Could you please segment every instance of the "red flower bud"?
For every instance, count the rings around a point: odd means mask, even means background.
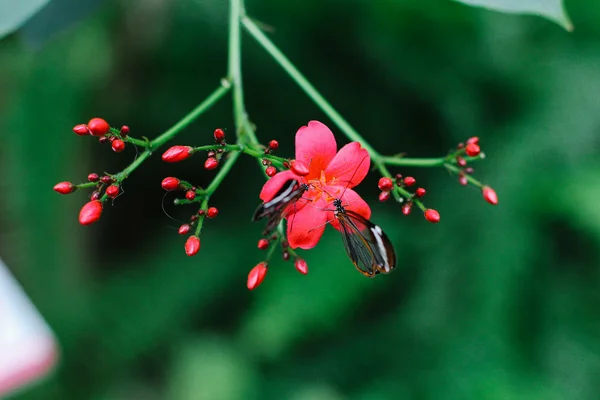
[[[103,144],[108,142],[110,140],[107,137],[103,136],[99,137],[99,140],[98,140],[100,144]]]
[[[416,183],[416,179],[413,177],[409,177],[411,176],[404,178],[403,183],[404,181],[404,185],[409,186],[411,186],[415,184]]]
[[[112,141],[112,149],[113,151],[118,153],[123,151],[125,148],[125,144],[122,140],[118,139],[116,139]]]
[[[379,195],[379,201],[381,202],[385,202],[385,201],[389,200],[390,196],[390,192],[388,191],[382,191]]]
[[[90,195],[90,200],[99,200],[101,196],[101,193],[98,191],[93,191],[91,197]]]
[[[258,246],[257,244],[258,249],[262,250],[266,250],[269,246],[269,241],[266,239],[260,239],[258,242]]]
[[[466,141],[467,145],[470,144],[478,144],[479,140],[479,138],[475,136],[470,138]]]
[[[80,136],[82,136],[90,134],[90,132],[86,124],[79,124],[74,127],[73,130],[74,133]]]
[[[422,197],[425,196],[426,192],[427,191],[423,188],[419,188],[415,191],[415,195],[418,197]]]
[[[457,165],[459,165],[461,167],[465,167],[467,165],[467,161],[463,158],[459,156],[457,156],[456,159]]]
[[[189,146],[184,146],[178,145],[180,146],[173,146],[164,152],[162,156],[162,160],[166,162],[179,162],[184,160],[188,158],[192,155],[193,148]]]
[[[110,126],[104,119],[100,118],[93,118],[88,122],[87,126],[91,134],[95,136],[103,136],[107,133],[109,132]]]
[[[80,224],[84,225],[88,225],[98,221],[101,215],[102,211],[102,203],[97,200],[92,200],[84,205],[80,211],[79,220]]]
[[[294,265],[297,271],[304,275],[306,275],[308,272],[308,267],[306,261],[300,258],[297,258],[294,263]]]
[[[99,179],[99,177],[97,173],[90,173],[88,176],[88,181],[93,182],[97,182]]]
[[[167,191],[173,191],[178,189],[180,184],[180,180],[174,177],[165,177],[161,183],[162,188]]]
[[[296,160],[292,160],[290,163],[290,167],[293,172],[297,175],[301,176],[305,176],[309,174],[309,170],[307,165],[300,161]]]
[[[379,189],[385,192],[386,191],[390,191],[393,187],[393,183],[391,179],[387,177],[383,177],[379,179],[378,185]]]
[[[106,189],[106,193],[108,197],[115,198],[119,193],[119,186],[115,185],[111,185]]]
[[[219,213],[217,208],[215,207],[211,207],[207,210],[206,214],[208,218],[215,218],[218,214]]]
[[[440,221],[440,217],[439,212],[433,209],[427,209],[424,214],[425,218],[430,222],[433,223],[437,223]]]
[[[250,291],[258,287],[263,281],[267,273],[267,266],[268,266],[266,262],[260,262],[249,272],[247,282],[247,286]]]
[[[269,149],[274,150],[276,150],[278,147],[279,146],[278,141],[274,140],[271,140],[268,144]]]
[[[406,202],[402,207],[402,213],[405,215],[409,215],[412,209],[412,202]]]
[[[53,190],[61,194],[69,194],[75,191],[77,188],[76,186],[69,182],[59,182],[61,183],[57,183],[54,187]]]
[[[268,166],[265,171],[267,175],[267,176],[272,177],[277,173],[277,169],[275,167],[271,166]]]
[[[465,175],[461,173],[459,176],[459,184],[466,186],[468,184],[468,180]]]
[[[212,170],[216,168],[219,164],[218,160],[217,159],[213,157],[210,157],[206,159],[204,166],[206,170]]]
[[[287,251],[283,251],[282,256],[285,261],[289,260],[290,256],[290,253]]]
[[[480,146],[475,143],[470,143],[466,145],[466,147],[465,151],[467,155],[473,157],[479,155],[480,151]]]
[[[113,181],[112,177],[111,177],[107,175],[106,175],[102,177],[101,180],[103,183],[108,184],[112,183]]]
[[[183,235],[188,233],[190,229],[190,225],[188,224],[184,224],[180,226],[178,230],[178,234]]]
[[[198,252],[200,248],[200,241],[198,237],[193,235],[187,239],[187,240],[185,244],[185,249],[186,255],[191,256],[193,256],[198,253]]]
[[[187,190],[185,194],[185,198],[190,201],[195,199],[196,195],[195,191],[191,190]]]
[[[225,132],[221,129],[217,128],[219,129],[215,129],[214,134],[214,138],[216,142],[220,142],[224,140],[225,138]]]
[[[498,198],[496,193],[492,188],[488,186],[484,186],[483,188],[482,186],[482,194],[484,199],[489,203],[493,205],[497,205],[498,203]]]
[[[129,134],[130,130],[131,129],[127,126],[125,125],[120,128],[120,132],[121,136],[125,137]]]

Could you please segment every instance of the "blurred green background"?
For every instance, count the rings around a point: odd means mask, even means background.
[[[441,224],[428,224],[417,211],[405,218],[393,202],[378,204],[375,172],[357,190],[373,207],[373,220],[384,228],[396,246],[400,264],[394,273],[370,281],[356,272],[345,254],[339,234],[329,227],[317,248],[300,254],[308,260],[310,274],[302,276],[277,256],[262,287],[250,293],[245,286],[248,271],[264,256],[255,246],[264,225],[250,223],[263,179],[252,159],[241,160],[211,201],[221,212],[204,226],[200,254],[186,258],[177,224],[161,210],[161,178],[174,175],[205,186],[215,173],[203,171],[201,158],[178,164],[164,164],[156,154],[125,182],[124,192],[92,227],[79,226],[76,216],[89,193],[61,196],[51,190],[56,181],[82,182],[90,172],[118,172],[136,157],[132,145],[120,154],[70,132],[73,126],[100,115],[116,127],[127,123],[135,136],[156,137],[189,111],[215,88],[226,69],[228,5],[225,0],[111,1],[59,1],[46,18],[35,19],[0,42],[0,171],[0,254],[57,334],[63,352],[60,366],[49,380],[15,397],[20,399],[216,399],[600,399],[600,270],[598,262],[600,239],[600,3],[590,0],[566,2],[576,30],[570,34],[552,23],[532,16],[504,15],[443,0],[321,1],[246,0],[248,13],[273,28],[272,39],[340,111],[377,148],[387,153],[406,152],[411,156],[438,156],[470,136],[478,135],[488,159],[475,165],[477,177],[497,189],[501,203],[495,208],[484,202],[478,189],[462,187],[442,169],[395,169],[414,176],[428,191],[426,204],[441,211]],[[262,142],[278,138],[282,155],[292,155],[295,130],[313,118],[329,124],[341,145],[347,140],[248,35],[243,36],[243,62],[247,107]],[[172,144],[208,144],[216,127],[234,129],[229,97],[185,130]],[[192,211],[173,207],[168,196],[164,206],[171,215],[184,220]]]

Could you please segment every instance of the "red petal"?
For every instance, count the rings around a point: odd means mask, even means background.
[[[268,180],[264,185],[259,196],[262,201],[265,202],[270,201],[277,193],[288,180],[293,179],[304,182],[304,180],[289,170],[287,170],[278,173]]]
[[[309,167],[310,173],[305,177],[309,180],[320,178],[321,171],[325,170],[335,155],[337,150],[337,145],[333,134],[329,128],[319,121],[310,121],[307,126],[303,126],[297,131],[295,140],[296,152],[296,160],[303,162]]]
[[[331,212],[324,211],[327,207],[327,202],[322,198],[317,201],[308,204],[301,209],[292,214],[287,217],[287,235],[290,247],[294,249],[298,247],[304,249],[310,249],[316,246],[324,231],[328,216]]]
[[[361,215],[362,216],[367,219],[369,219],[371,215],[371,211],[369,206],[354,190],[350,189],[346,189],[342,196],[342,204],[346,210],[349,210]],[[335,229],[340,230],[340,225],[337,218],[333,218],[331,224]]]
[[[335,178],[335,183],[342,186],[351,188],[359,184],[369,172],[370,164],[370,158],[368,152],[360,146],[359,142],[353,142],[342,147],[325,170],[325,174],[328,180]]]

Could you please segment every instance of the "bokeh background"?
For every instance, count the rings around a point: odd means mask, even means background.
[[[174,175],[205,186],[214,174],[203,170],[203,157],[178,164],[165,164],[155,155],[125,182],[124,193],[94,226],[80,227],[76,218],[89,193],[61,196],[51,190],[58,181],[83,182],[89,172],[118,172],[136,157],[132,145],[120,154],[71,132],[71,127],[99,115],[115,126],[130,125],[134,136],[154,137],[168,128],[212,91],[226,71],[228,2],[213,0],[54,1],[55,5],[0,42],[0,168],[0,254],[55,331],[63,351],[60,366],[48,380],[14,398],[24,399],[283,399],[304,400],[377,399],[600,399],[600,269],[598,263],[600,240],[600,4],[591,0],[566,1],[576,30],[571,34],[550,22],[531,16],[509,16],[442,0],[321,1],[246,0],[248,13],[272,28],[271,37],[321,91],[373,145],[387,153],[406,152],[411,156],[441,156],[460,141],[477,134],[488,157],[476,167],[476,176],[496,188],[501,202],[496,208],[484,202],[478,189],[463,187],[443,169],[398,169],[393,172],[413,175],[428,191],[426,204],[441,211],[441,224],[428,224],[417,211],[405,218],[393,202],[378,204],[375,172],[357,190],[373,206],[373,220],[384,228],[397,248],[399,265],[394,273],[371,280],[357,273],[346,256],[338,233],[329,227],[316,249],[301,253],[310,266],[304,277],[277,256],[262,287],[250,293],[245,286],[247,273],[264,255],[255,247],[263,225],[250,223],[263,179],[253,160],[242,159],[211,201],[221,213],[204,228],[200,254],[186,258],[177,225],[162,212],[161,178]],[[243,37],[243,61],[247,107],[261,141],[279,139],[282,155],[292,155],[295,130],[314,118],[332,126],[340,145],[348,140],[247,34]],[[182,144],[209,144],[215,127],[234,129],[229,97],[186,129],[175,141]],[[164,206],[175,218],[184,219],[193,211],[172,206],[168,196]]]

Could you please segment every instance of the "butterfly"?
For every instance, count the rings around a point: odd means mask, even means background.
[[[252,219],[254,222],[263,218],[267,218],[267,222],[266,227],[263,233],[266,236],[270,234],[279,224],[286,214],[289,207],[295,204],[309,188],[309,184],[301,183],[294,179],[290,179],[283,184],[281,188],[272,199],[260,205],[255,212]]]
[[[381,228],[354,211],[348,210],[343,206],[341,198],[338,198],[333,201],[334,211],[334,215],[340,224],[340,231],[347,254],[357,270],[365,276],[372,277],[380,273],[390,273],[396,266],[396,256],[395,251],[391,242]]]

